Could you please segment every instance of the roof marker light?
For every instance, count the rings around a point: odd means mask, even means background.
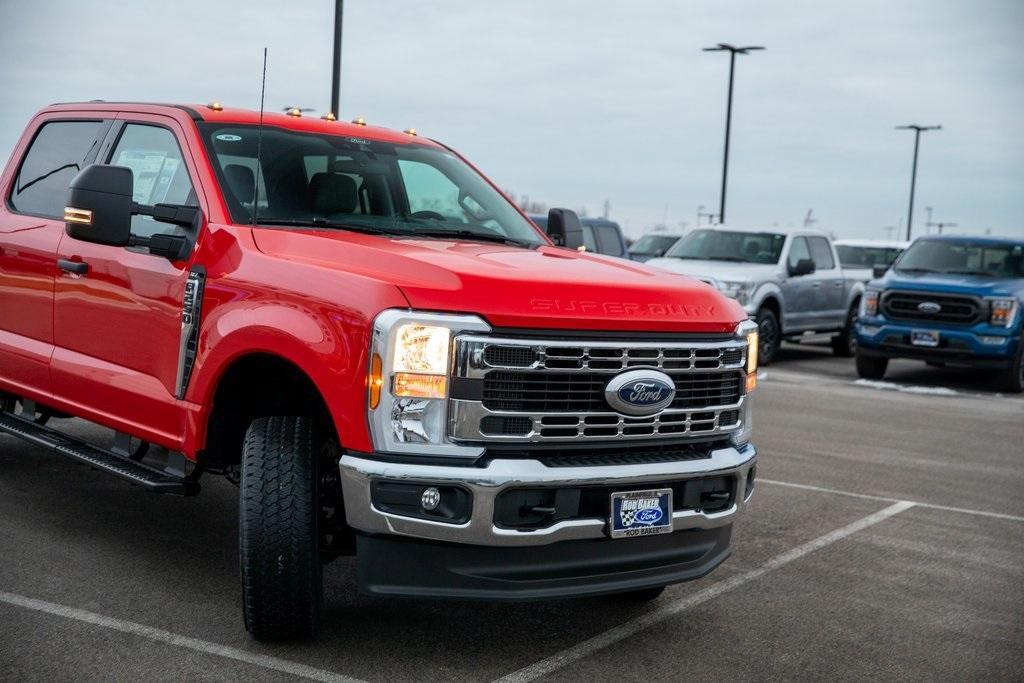
[[[367,125],[366,120],[362,117],[357,117],[350,122],[354,124],[354,125],[361,126],[365,126]]]
[[[302,116],[302,113],[300,109],[296,107],[292,107],[285,112],[289,116],[298,118]]]
[[[403,132],[408,135],[413,136],[418,136],[417,132],[415,128],[408,128],[403,131]]]
[[[321,117],[322,119],[327,121],[332,122],[337,120],[337,118],[333,112],[328,112]]]
[[[222,111],[223,107],[221,103],[215,100],[206,105],[208,108],[214,111]]]

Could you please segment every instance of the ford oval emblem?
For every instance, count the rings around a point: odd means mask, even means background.
[[[941,312],[942,308],[940,304],[932,301],[925,301],[918,304],[917,308],[920,312],[928,314],[935,314]]]
[[[663,516],[661,508],[651,507],[637,510],[634,517],[634,523],[638,523],[648,525],[654,524],[661,520]]]
[[[654,415],[670,405],[675,395],[675,385],[671,377],[660,371],[650,369],[625,372],[614,377],[605,388],[605,398],[609,405],[616,411],[625,415],[636,416]]]

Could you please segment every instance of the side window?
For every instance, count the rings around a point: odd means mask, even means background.
[[[835,264],[830,246],[828,240],[822,237],[807,237],[810,246],[811,254],[817,270],[830,270],[834,268]]]
[[[171,130],[156,126],[140,124],[127,124],[124,129],[110,159],[110,165],[129,167],[133,173],[133,201],[146,205],[161,203],[183,204],[197,206],[196,199],[180,149]],[[137,236],[148,237],[158,233],[185,234],[184,228],[154,221],[148,216],[137,215],[132,217],[132,233]]]
[[[603,254],[615,256],[622,256],[623,252],[621,241],[615,228],[608,225],[598,225],[594,227],[595,236],[598,246],[598,251]]]
[[[25,156],[11,191],[10,204],[16,211],[59,219],[63,218],[69,183],[82,168],[84,163],[98,143],[97,139],[105,128],[104,121],[61,121],[47,123],[40,128]]]
[[[594,230],[591,225],[584,224],[582,225],[583,233],[583,240],[585,249],[587,252],[600,253],[595,242]]]
[[[794,237],[791,245],[787,263],[792,268],[796,266],[800,260],[810,259],[811,257],[806,238],[802,237]]]

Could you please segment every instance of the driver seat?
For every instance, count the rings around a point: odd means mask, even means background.
[[[350,176],[337,173],[320,172],[313,175],[309,183],[310,206],[315,216],[324,217],[339,213],[354,213],[358,203],[358,195],[356,182]]]

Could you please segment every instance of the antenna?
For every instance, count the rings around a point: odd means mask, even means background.
[[[263,64],[258,132],[257,143],[256,168],[254,174],[253,206],[251,216],[251,225],[255,227],[257,222],[258,204],[258,186],[261,173],[262,140],[265,92],[267,57],[267,49],[265,46],[263,57]]]

